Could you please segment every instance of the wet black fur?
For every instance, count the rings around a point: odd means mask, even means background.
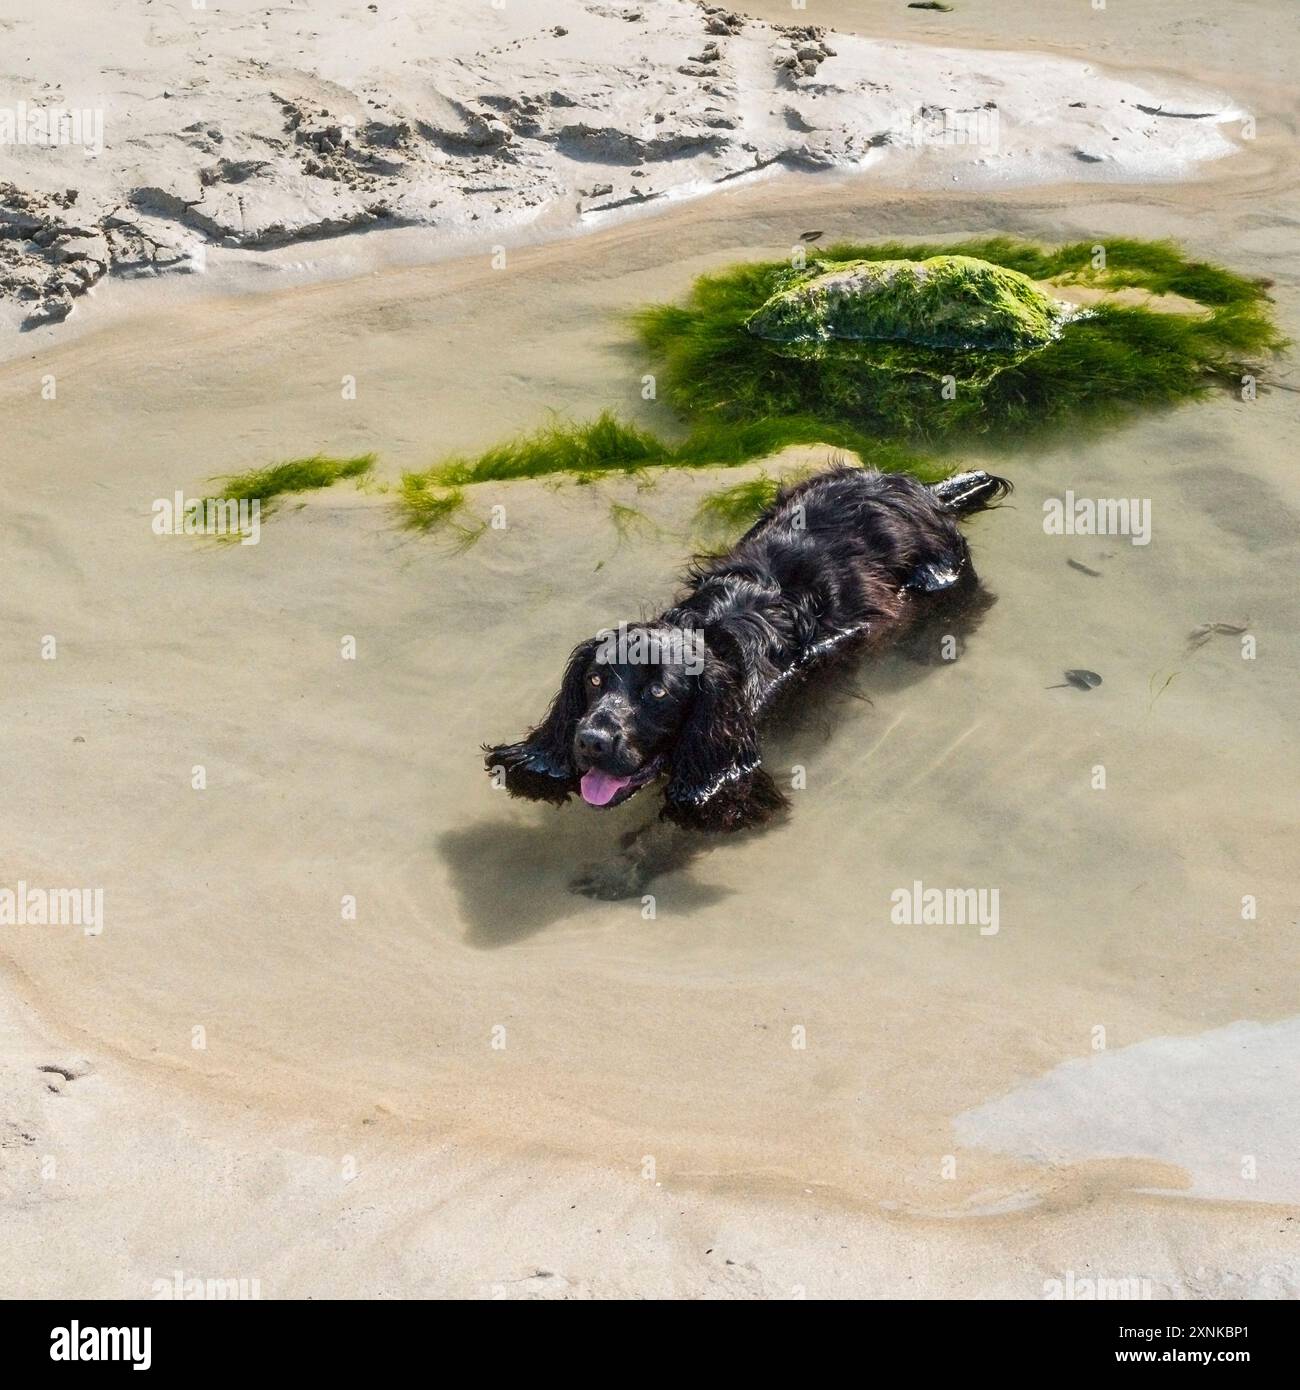
[[[1009,482],[978,472],[928,487],[907,476],[842,466],[786,490],[726,555],[696,559],[688,571],[685,594],[651,626],[695,632],[703,635],[704,663],[684,704],[681,722],[662,751],[667,779],[662,815],[680,826],[705,831],[731,831],[762,823],[785,804],[785,798],[760,765],[759,723],[774,703],[807,675],[838,657],[882,646],[901,637],[947,589],[975,584],[967,543],[957,528],[957,518],[985,508],[1011,491]],[[521,742],[485,748],[485,766],[503,776],[510,794],[560,804],[577,791],[581,773],[574,754],[574,733],[589,704],[584,682],[599,644],[594,637],[575,648],[547,716]]]

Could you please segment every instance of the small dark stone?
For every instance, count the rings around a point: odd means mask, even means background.
[[[1097,673],[1084,669],[1073,669],[1064,671],[1065,681],[1045,688],[1050,690],[1071,687],[1082,690],[1088,690],[1093,689],[1102,684],[1102,677]]]

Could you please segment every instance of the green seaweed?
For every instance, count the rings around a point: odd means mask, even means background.
[[[899,445],[882,445],[853,427],[825,423],[810,415],[789,415],[738,424],[705,423],[673,445],[604,411],[592,422],[578,423],[556,421],[533,434],[494,447],[475,457],[455,456],[425,470],[405,473],[402,484],[403,492],[416,496],[429,489],[458,488],[482,483],[566,475],[584,480],[611,474],[634,475],[655,467],[732,467],[795,445],[824,443],[866,455],[883,470],[922,468],[926,461]]]
[[[595,421],[579,426],[555,421],[531,433],[492,448],[472,458],[453,456],[425,473],[405,476],[426,477],[432,486],[452,487],[485,482],[544,477],[556,473],[592,475],[608,472],[627,472],[666,462],[670,449],[650,433],[618,421],[610,412],[603,412]]]
[[[404,521],[412,529],[428,531],[434,529],[450,519],[465,504],[464,491],[459,487],[436,486],[422,474],[403,474],[399,491],[399,504]]]
[[[714,491],[703,498],[697,507],[695,522],[697,529],[705,534],[730,540],[746,531],[773,503],[782,487],[794,480],[790,477],[778,479],[762,473],[758,477]]]
[[[1104,300],[1062,324],[1052,342],[989,373],[984,349],[856,341],[843,350],[796,356],[746,330],[753,316],[790,288],[791,266],[783,261],[745,265],[698,279],[685,305],[650,306],[633,317],[642,342],[661,365],[659,380],[668,402],[691,417],[736,425],[798,413],[878,438],[935,444],[975,434],[1020,438],[1069,421],[1105,422],[1143,405],[1166,405],[1196,397],[1214,382],[1238,382],[1263,356],[1286,345],[1273,323],[1266,284],[1187,258],[1173,244],[1119,239],[1105,243],[1103,257],[1092,242],[1047,249],[1002,237],[945,245],[930,243],[841,244],[818,253],[814,276],[842,263],[928,261],[935,257],[969,257],[1011,270],[1034,281],[1086,285],[1103,291],[1134,288],[1195,301],[1203,312],[1182,314]],[[951,378],[945,391],[934,376]]]
[[[406,525],[430,531],[449,518],[463,501],[462,488],[482,483],[562,477],[581,483],[608,476],[642,476],[649,470],[671,468],[735,467],[795,445],[825,444],[851,451],[882,471],[907,471],[931,481],[951,470],[898,444],[881,443],[856,430],[801,415],[755,421],[739,425],[707,422],[673,445],[622,421],[606,410],[592,422],[570,423],[555,420],[540,430],[472,457],[455,456],[426,470],[404,473],[398,499]]]
[[[260,500],[264,511],[269,511],[272,500],[288,494],[328,487],[343,479],[360,478],[372,469],[376,456],[372,453],[344,458],[316,455],[286,461],[240,474],[226,475],[214,480],[224,484],[219,497],[229,500]]]
[[[1000,236],[953,243],[895,242],[832,245],[807,263],[746,263],[697,279],[684,303],[647,306],[631,315],[632,326],[655,363],[660,395],[675,417],[670,440],[606,411],[586,423],[560,419],[475,455],[457,455],[402,477],[397,500],[405,524],[425,532],[450,524],[469,537],[479,534],[455,523],[469,486],[522,479],[589,482],[611,476],[636,477],[641,487],[664,468],[727,468],[775,455],[790,446],[820,444],[856,454],[866,465],[934,481],[952,470],[944,452],[970,436],[1011,445],[1056,427],[1105,424],[1143,407],[1170,406],[1259,373],[1263,358],[1287,346],[1273,319],[1268,284],[1186,256],[1174,243],[1122,238],[1049,247]],[[371,456],[352,460],[304,459],[228,480],[227,496],[261,496],[319,486],[370,468]],[[760,480],[721,490],[702,504],[701,522],[722,527],[738,524],[775,482]],[[1189,301],[1192,312],[1174,312],[1105,295],[1130,289]],[[1063,307],[1052,289],[1079,285],[1102,293],[1082,310]],[[834,303],[825,286],[847,281],[869,288],[859,304],[850,293]],[[620,534],[633,517],[611,512]]]
[[[610,506],[610,518],[621,544],[632,537],[653,535],[657,528],[652,520],[638,509],[614,501]]]

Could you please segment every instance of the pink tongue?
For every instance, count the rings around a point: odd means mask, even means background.
[[[614,796],[631,782],[631,776],[617,777],[592,768],[583,775],[580,785],[581,795],[586,802],[594,806],[603,806],[612,800]]]

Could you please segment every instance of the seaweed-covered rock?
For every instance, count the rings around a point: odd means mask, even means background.
[[[642,340],[655,356],[660,396],[704,431],[719,431],[718,457],[738,457],[741,436],[771,452],[774,437],[853,448],[899,442],[963,440],[987,433],[1003,441],[1081,420],[1106,421],[1142,405],[1164,406],[1199,396],[1210,383],[1262,377],[1269,355],[1285,347],[1265,283],[1189,257],[1172,244],[1112,238],[1100,266],[1091,239],[1052,249],[999,236],[946,245],[921,242],[837,246],[808,254],[809,266],[795,271],[788,262],[745,263],[700,277],[685,303],[651,306],[636,315]],[[1087,309],[1056,303],[1065,296],[1087,298]]]
[[[817,348],[832,342],[909,344],[919,348],[945,348],[1019,355],[1049,344],[1072,313],[1071,307],[1055,301],[1021,273],[964,255],[942,255],[923,260],[856,260],[836,263],[812,262],[804,271],[788,272],[779,288],[746,322],[750,332],[799,356],[819,355]]]

